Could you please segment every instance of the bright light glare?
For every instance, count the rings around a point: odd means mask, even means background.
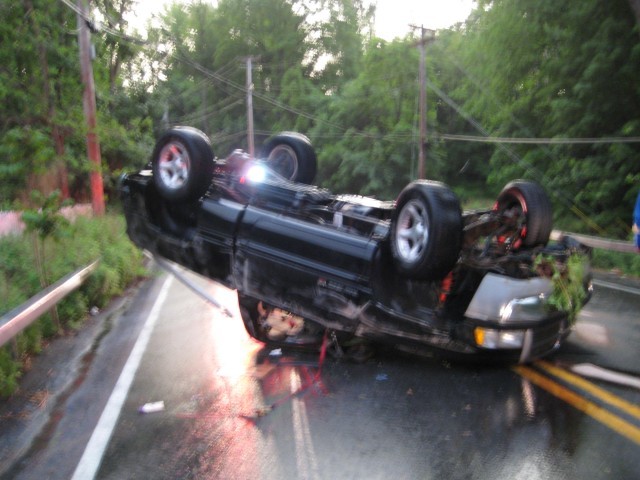
[[[247,172],[246,177],[248,180],[254,183],[260,183],[265,181],[267,173],[265,167],[258,165],[252,165]]]

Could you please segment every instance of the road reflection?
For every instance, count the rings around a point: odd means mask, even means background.
[[[323,367],[319,354],[268,348],[248,336],[239,314],[235,292],[220,288],[215,294],[234,317],[210,314],[203,371],[206,382],[191,390],[191,404],[176,415],[184,421],[180,437],[188,440],[181,448],[172,474],[180,475],[187,470],[189,478],[232,478],[255,479],[286,478],[375,478],[378,473],[388,479],[394,470],[402,472],[401,478],[435,478],[438,472],[450,479],[453,472],[463,472],[462,478],[540,478],[571,479],[594,473],[591,478],[624,478],[628,463],[611,460],[611,452],[635,453],[637,446],[592,417],[591,412],[570,403],[519,370],[500,367],[454,365],[444,361],[400,357],[386,352],[359,366],[332,358]],[[550,376],[542,367],[526,366],[539,375]],[[601,451],[592,447],[602,444],[603,434],[609,438]]]
[[[264,472],[268,472],[271,479],[279,470],[295,468],[300,478],[320,478],[318,460],[316,455],[304,395],[326,393],[319,377],[318,355],[273,350],[250,338],[245,330],[238,310],[236,292],[220,288],[216,290],[216,297],[233,315],[233,319],[217,314],[212,316],[209,339],[212,358],[209,390],[193,397],[190,412],[183,412],[178,416],[193,420],[193,433],[190,437],[198,445],[209,445],[208,449],[198,456],[198,468],[189,472],[208,477],[213,471],[221,479],[226,471],[232,478],[262,478]],[[287,426],[291,434],[281,432],[277,441],[272,434],[270,420],[264,417],[275,415],[277,422]]]

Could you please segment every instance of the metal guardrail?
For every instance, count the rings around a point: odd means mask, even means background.
[[[82,285],[89,275],[97,268],[99,261],[97,260],[92,263],[68,275],[45,289],[20,306],[9,312],[0,318],[0,348],[8,342],[42,315],[53,308],[62,299]]]
[[[625,253],[635,253],[636,251],[635,246],[630,242],[606,239],[592,236],[554,230],[551,235],[551,240],[558,240],[564,236],[572,237],[581,243],[589,247]]]

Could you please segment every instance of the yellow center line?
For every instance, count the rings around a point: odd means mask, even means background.
[[[525,366],[514,366],[513,370],[539,387],[545,390],[581,411],[623,436],[640,445],[640,429],[591,401],[570,390],[530,368]]]
[[[555,376],[582,389],[597,398],[611,405],[640,420],[640,407],[625,400],[597,386],[581,377],[574,374],[568,371],[558,367],[546,361],[539,361],[534,364]]]

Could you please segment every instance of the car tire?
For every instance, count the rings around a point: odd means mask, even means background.
[[[299,133],[293,132],[282,132],[269,139],[264,145],[260,153],[260,158],[274,171],[288,180],[301,183],[311,184],[315,178],[317,170],[317,159],[315,151],[311,143],[307,137]]]
[[[513,216],[515,214],[523,219],[514,227],[518,230],[514,234],[519,238],[514,243],[514,248],[543,246],[548,243],[553,225],[552,208],[550,200],[544,189],[535,182],[523,180],[514,180],[506,185],[499,195],[495,205],[493,209],[502,215],[506,213]]]
[[[214,168],[214,157],[211,145],[207,136],[199,130],[191,127],[174,127],[163,134],[156,143],[151,159],[154,183],[162,198],[172,201],[189,201],[197,199],[204,195],[211,184]]]
[[[461,248],[463,228],[462,214],[458,197],[445,185],[438,182],[420,180],[411,183],[402,191],[398,198],[392,219],[390,241],[392,254],[396,268],[402,274],[410,278],[425,280],[438,280],[444,278],[452,269],[458,260]]]

